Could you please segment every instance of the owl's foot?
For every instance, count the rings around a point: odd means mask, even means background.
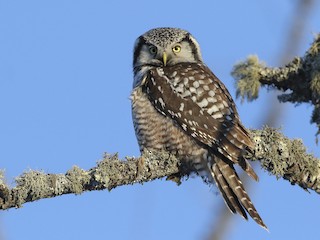
[[[139,179],[142,174],[143,170],[144,172],[145,159],[142,155],[138,160],[137,163],[137,168],[136,179]]]
[[[171,175],[166,178],[167,181],[171,181],[175,182],[178,186],[181,184],[181,176],[178,172],[177,174]]]

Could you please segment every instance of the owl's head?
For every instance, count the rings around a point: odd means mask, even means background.
[[[184,30],[176,28],[157,28],[150,30],[139,37],[136,41],[134,47],[134,51],[133,68],[139,68],[145,66],[171,66],[181,62],[202,62],[202,59],[199,45],[195,38],[188,32]]]

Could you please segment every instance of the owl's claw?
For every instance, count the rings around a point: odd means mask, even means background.
[[[172,181],[176,183],[178,187],[182,182],[181,181],[181,177],[179,173],[177,174],[171,175],[166,178],[167,181]]]
[[[137,168],[136,179],[141,178],[139,177],[143,174],[141,174],[144,170],[145,158],[142,156],[138,159],[137,164]]]

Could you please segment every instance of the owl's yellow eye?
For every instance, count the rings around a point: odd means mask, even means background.
[[[179,45],[175,45],[172,49],[173,52],[175,53],[179,53],[181,50],[181,46]]]
[[[149,52],[154,55],[157,53],[157,48],[154,46],[149,46]]]

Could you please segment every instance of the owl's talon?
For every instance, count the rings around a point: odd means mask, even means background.
[[[173,174],[175,175],[171,175],[166,178],[167,181],[171,181],[175,182],[178,186],[182,183],[181,180],[181,178],[179,174]]]
[[[138,159],[137,164],[137,168],[136,179],[138,179],[141,175],[141,174],[144,170],[145,158],[142,156]]]

